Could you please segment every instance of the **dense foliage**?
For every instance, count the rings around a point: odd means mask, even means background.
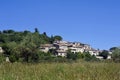
[[[112,57],[113,61],[118,62],[120,62],[120,48],[116,48],[113,50]]]
[[[73,53],[69,50],[68,49],[67,55],[67,59],[71,60],[75,60],[82,59],[86,61],[101,61],[95,57],[95,56],[90,54],[89,52],[85,52],[81,53],[80,52],[76,53]]]
[[[98,55],[103,57],[103,59],[107,59],[107,58],[109,54],[110,53],[106,50],[104,50]]]
[[[0,55],[1,60],[2,62],[2,58],[1,58],[2,56],[7,57],[9,57],[11,63],[12,62],[20,61],[25,62],[37,62],[42,59],[46,60],[50,59],[52,55],[48,53],[46,53],[46,54],[40,51],[39,48],[41,44],[46,44],[51,43],[51,44],[56,40],[62,40],[62,37],[57,35],[56,36],[52,36],[50,37],[45,33],[47,32],[43,32],[41,35],[38,29],[36,27],[34,32],[31,32],[26,30],[22,32],[18,32],[13,30],[6,30],[0,31],[0,46],[3,48],[4,52],[4,53]],[[45,58],[42,58],[43,57]]]

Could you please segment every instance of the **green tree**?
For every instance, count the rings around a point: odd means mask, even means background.
[[[116,48],[112,53],[112,57],[113,61],[118,62],[120,62],[120,49],[118,48]]]
[[[54,38],[52,34],[50,38],[50,43],[53,44],[54,40]]]
[[[2,47],[4,51],[4,55],[8,57],[9,57],[11,62],[14,62],[19,60],[19,53],[17,49],[18,45],[14,42],[9,42],[11,43],[7,43],[3,45],[2,46]]]
[[[22,33],[25,35],[29,34],[30,33],[32,32],[26,30]]]
[[[84,58],[84,54],[80,52],[77,52],[73,55],[75,55],[76,59],[83,59]]]
[[[2,31],[0,31],[0,34],[2,34]]]
[[[98,59],[93,55],[92,55],[88,52],[84,52],[83,55],[84,53],[84,57],[85,61],[93,61],[91,62],[95,61],[99,61],[99,59]]]
[[[8,31],[7,30],[3,30],[3,33],[8,33]]]
[[[12,30],[7,30],[8,33],[14,33],[16,31]]]
[[[38,40],[39,35],[36,33],[32,34],[32,33],[28,34],[26,36],[20,44],[20,48],[19,48],[21,52],[20,51],[21,55],[21,59],[22,57],[23,61],[28,62],[37,62],[39,59],[39,54],[38,56],[39,50],[38,51],[39,47],[39,38]]]
[[[80,58],[79,53],[72,53],[71,50],[68,50],[67,53],[67,59],[76,60]]]
[[[38,28],[35,28],[35,33],[39,33],[39,32]]]
[[[109,50],[113,52],[115,50],[119,48],[117,47],[113,47],[109,49]]]
[[[107,59],[107,58],[109,54],[110,53],[106,50],[104,50],[98,55],[103,57],[103,59]]]
[[[61,36],[57,35],[55,37],[54,35],[54,40],[56,40],[61,41],[63,38]]]
[[[47,36],[46,32],[43,32],[43,35]]]

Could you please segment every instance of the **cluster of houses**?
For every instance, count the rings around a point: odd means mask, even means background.
[[[69,49],[72,53],[76,53],[80,52],[81,53],[88,52],[92,55],[96,56],[96,58],[103,59],[103,57],[99,56],[99,53],[102,51],[94,49],[90,46],[91,45],[81,43],[79,42],[75,42],[61,41],[56,41],[52,44],[44,44],[40,45],[40,51],[42,51],[46,53],[50,51],[51,49],[56,51],[55,52],[55,54],[54,52],[55,56],[59,56],[66,57],[67,56],[67,52]],[[3,53],[3,50],[1,46],[0,49],[0,53]],[[108,56],[108,59],[111,59],[111,56]]]
[[[44,52],[47,52],[51,49],[57,50],[56,51],[55,55],[58,56],[66,57],[67,53],[68,49],[69,50],[73,53],[79,53],[77,52],[83,53],[84,52],[88,52],[92,55],[95,55],[96,57],[97,58],[102,59],[103,57],[98,56],[100,52],[100,50],[93,49],[90,45],[81,43],[79,42],[74,42],[60,41],[56,41],[52,44],[44,44],[40,46],[40,50]]]

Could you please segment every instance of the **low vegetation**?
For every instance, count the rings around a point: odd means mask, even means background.
[[[34,64],[22,63],[2,63],[0,66],[0,80],[120,80],[120,64],[118,63],[106,63],[102,62],[104,63],[89,62],[85,62],[79,61],[81,62],[71,63],[44,63],[36,64],[32,65]]]

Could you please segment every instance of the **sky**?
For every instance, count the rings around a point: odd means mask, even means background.
[[[38,28],[40,32],[41,33],[46,32],[49,36],[54,35],[61,35],[65,41],[75,41],[84,43],[89,44],[94,48],[99,49],[108,49],[115,46],[120,46],[120,0],[0,0],[0,29],[1,31],[4,30],[12,29],[18,31],[20,31],[29,30],[33,32],[35,28]]]

